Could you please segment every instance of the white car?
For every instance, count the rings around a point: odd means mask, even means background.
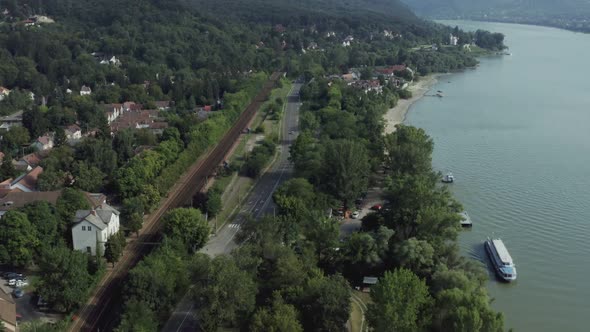
[[[16,287],[21,288],[29,285],[29,283],[27,281],[23,280],[17,280],[16,283]]]
[[[360,212],[358,211],[356,211],[352,213],[351,217],[354,219],[356,219],[360,217]]]

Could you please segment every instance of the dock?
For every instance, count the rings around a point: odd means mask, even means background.
[[[471,227],[473,226],[472,221],[470,217],[466,211],[462,211],[464,212],[459,213],[462,219],[461,219],[460,223],[462,227],[467,227],[465,228]]]

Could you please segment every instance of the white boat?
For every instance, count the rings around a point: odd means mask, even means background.
[[[472,221],[470,218],[470,217],[466,211],[464,211],[460,213],[461,219],[460,223],[462,227],[472,227]]]
[[[485,248],[491,261],[495,271],[498,276],[505,281],[509,282],[516,280],[517,274],[515,266],[511,257],[502,240],[500,239],[490,239],[488,238],[485,242]]]
[[[447,183],[453,183],[454,181],[454,175],[453,177],[452,173],[449,173],[444,176],[443,175],[442,182]]]

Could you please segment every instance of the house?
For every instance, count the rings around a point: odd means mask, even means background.
[[[91,88],[85,85],[84,84],[81,88],[80,93],[80,95],[84,96],[85,95],[90,95],[92,92]]]
[[[4,100],[10,93],[12,91],[4,87],[0,86],[0,101]]]
[[[123,103],[123,107],[124,111],[140,111],[143,109],[143,105],[142,104],[138,104],[134,102],[130,101]]]
[[[350,86],[352,86],[365,92],[366,93],[372,92],[376,92],[377,94],[381,94],[383,90],[383,88],[379,80],[358,80],[360,81],[355,81],[348,84]]]
[[[129,110],[110,124],[111,132],[112,134],[124,129],[147,129],[156,134],[162,133],[164,129],[168,127],[168,125],[164,120],[159,117],[159,110]]]
[[[66,136],[68,139],[69,140],[76,140],[81,139],[82,136],[81,129],[77,124],[73,124],[71,125],[66,127],[65,130]]]
[[[4,290],[0,290],[0,322],[3,326],[6,331],[10,331],[12,332],[17,331],[17,322],[16,305],[10,294],[5,294]]]
[[[40,15],[35,15],[30,18],[30,19],[40,24],[48,24],[55,23],[55,21],[51,18],[46,16]]]
[[[367,293],[370,292],[370,288],[378,283],[378,278],[376,277],[364,277],[363,280],[363,287],[362,291]]]
[[[11,127],[20,126],[22,126],[23,112],[24,111],[19,111],[14,113],[0,118],[0,130],[10,130]]]
[[[37,202],[47,202],[53,205],[55,205],[62,194],[62,191],[32,192],[13,191],[6,194],[4,197],[0,198],[0,217],[4,215],[8,211],[21,208],[29,204]],[[106,203],[106,195],[99,193],[93,193],[83,192],[83,196],[91,208],[95,208]]]
[[[16,170],[21,171],[30,171],[37,166],[38,166],[43,158],[39,152],[35,152],[24,156],[20,159],[17,161],[13,161],[13,164]]]
[[[458,37],[451,34],[450,35],[449,40],[449,44],[452,46],[457,46],[458,44],[459,39]]]
[[[105,116],[106,114],[108,124],[109,124],[116,120],[119,116],[123,114],[124,108],[123,104],[104,104],[103,107],[105,111]]]
[[[211,112],[212,110],[212,106],[210,105],[207,105],[203,106],[197,106],[196,108],[196,112],[202,111],[205,112]]]
[[[0,195],[7,194],[11,192],[32,192],[37,191],[37,184],[39,175],[43,172],[43,168],[41,166],[37,166],[29,172],[20,176],[15,179],[10,178],[0,183]]]
[[[35,147],[38,151],[43,151],[52,149],[54,145],[53,134],[54,133],[49,133],[37,138],[37,139],[31,146]]]
[[[105,58],[100,61],[99,63],[102,64],[110,65],[119,66],[121,65],[121,61],[117,58],[115,57],[117,56],[113,56],[109,59]]]
[[[161,111],[165,111],[170,109],[170,102],[168,101],[157,101],[154,103],[157,109]]]
[[[74,218],[74,225],[71,230],[74,250],[78,250],[86,252],[92,255],[96,255],[98,247],[104,255],[105,245],[109,238],[119,231],[119,211],[105,203],[91,210],[78,210]]]

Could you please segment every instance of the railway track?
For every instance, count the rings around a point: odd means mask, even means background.
[[[228,152],[238,139],[246,127],[251,121],[262,104],[268,97],[282,74],[281,72],[274,72],[260,91],[242,113],[236,122],[208,154],[197,162],[179,179],[160,205],[157,210],[147,217],[138,238],[129,242],[121,258],[115,267],[104,276],[97,286],[88,302],[80,309],[68,331],[110,331],[114,328],[123,304],[123,283],[129,272],[140,260],[154,248],[154,244],[160,240],[162,227],[160,219],[169,209],[183,206],[192,199],[195,194],[203,188],[206,183],[207,179],[224,160]]]

